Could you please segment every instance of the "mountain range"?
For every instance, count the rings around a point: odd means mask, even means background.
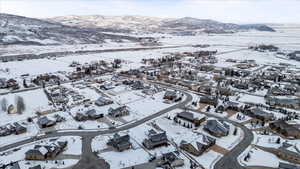
[[[242,31],[256,30],[259,31],[268,31],[272,32],[276,30],[262,24],[253,24],[241,25],[229,23],[224,23],[212,20],[206,19],[200,19],[188,17],[180,18],[160,18],[154,17],[132,16],[111,16],[91,15],[88,16],[68,16],[56,17],[48,19],[49,21],[53,21],[61,23],[67,25],[81,27],[88,27],[101,28],[109,30],[118,30],[124,32],[147,33],[165,33],[181,35],[189,34],[193,35],[199,33],[232,33]]]
[[[118,41],[138,41],[135,34],[145,34],[158,33],[178,35],[194,35],[204,33],[233,33],[243,31],[255,30],[260,31],[268,31],[273,32],[275,30],[268,26],[261,24],[253,24],[243,25],[228,23],[224,23],[207,19],[200,19],[188,17],[176,19],[177,18],[162,18],[138,16],[103,16],[99,15],[81,16],[65,16],[43,19],[38,19],[6,14],[0,14],[0,44],[4,45],[15,44],[44,45],[71,44],[91,44],[102,43],[107,40]]]

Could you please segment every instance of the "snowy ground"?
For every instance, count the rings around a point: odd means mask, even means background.
[[[7,112],[3,112],[1,109],[0,112],[1,116],[0,121],[1,124],[10,123],[17,122],[15,121],[25,120],[29,117],[31,117],[36,116],[35,112],[39,111],[43,111],[51,109],[51,106],[49,106],[49,102],[43,90],[41,89],[36,89],[38,90],[27,91],[19,93],[11,93],[6,95],[2,95],[0,96],[0,100],[4,99],[4,97],[7,101],[8,106],[12,104],[12,105],[16,106],[15,99],[17,96],[21,96],[24,100],[25,106],[25,111],[21,114],[7,114]]]

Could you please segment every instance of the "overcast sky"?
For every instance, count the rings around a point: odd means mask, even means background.
[[[202,19],[213,19],[225,22],[250,23],[300,23],[300,0],[0,0],[0,12],[39,18],[58,16],[73,15],[139,15],[146,16],[169,17],[186,17],[184,16],[194,17]]]

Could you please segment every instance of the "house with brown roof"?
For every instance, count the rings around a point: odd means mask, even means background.
[[[269,127],[273,130],[287,137],[291,137],[293,138],[300,139],[300,129],[299,129],[292,125],[285,122],[286,121],[280,120],[279,121],[273,122],[269,124]]]

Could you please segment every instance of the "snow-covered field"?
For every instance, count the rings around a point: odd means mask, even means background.
[[[43,111],[50,110],[52,106],[49,106],[49,102],[43,90],[41,89],[36,89],[38,90],[27,91],[19,93],[12,93],[5,95],[0,95],[0,100],[5,99],[7,100],[7,106],[12,105],[16,106],[16,104],[15,100],[18,95],[24,99],[25,107],[25,111],[21,114],[7,114],[7,112],[3,112],[1,109],[0,112],[1,115],[0,122],[2,124],[15,122],[21,120],[25,120],[29,117],[31,117],[36,116],[36,112],[39,111]]]

